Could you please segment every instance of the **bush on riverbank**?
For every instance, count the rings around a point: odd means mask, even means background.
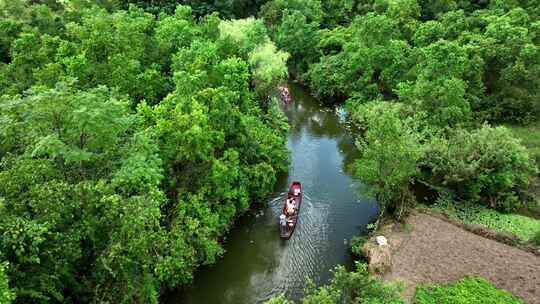
[[[364,255],[363,251],[362,249],[364,245],[369,238],[369,236],[365,235],[360,235],[352,238],[350,243],[351,245],[351,251],[355,257],[363,257]]]
[[[401,304],[405,303],[399,298],[399,290],[398,286],[385,284],[381,281],[369,275],[366,264],[357,262],[355,271],[349,272],[342,266],[335,267],[334,275],[330,283],[317,288],[314,284],[310,284],[301,303],[306,304],[328,304],[351,303],[368,303],[391,304]],[[288,304],[292,303],[282,296],[277,296],[265,303],[267,304]]]
[[[492,127],[485,125],[472,131],[460,130],[452,133],[448,138],[438,137],[430,142],[421,164],[424,169],[423,177],[434,187],[449,193],[457,199],[473,203],[477,203],[508,212],[524,207],[524,203],[532,199],[529,188],[537,173],[537,169],[526,150],[506,127]]]
[[[498,304],[502,303],[509,304],[523,304],[524,302],[505,290],[499,289],[483,278],[468,277],[455,283],[446,285],[441,285],[423,286],[417,287],[415,298],[415,304],[471,304],[475,303],[490,304]]]

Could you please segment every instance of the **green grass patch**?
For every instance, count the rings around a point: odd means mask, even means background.
[[[523,145],[527,148],[529,152],[531,157],[536,160],[537,164],[540,162],[540,121],[539,121],[527,126],[514,126],[512,125],[506,126],[511,130],[513,134],[521,140]]]
[[[540,246],[540,231],[538,231],[534,237],[532,238],[534,239],[532,239],[534,243],[538,246]]]
[[[440,202],[433,206],[434,209],[445,213],[459,219],[465,223],[472,224],[481,225],[493,230],[510,233],[525,241],[535,240],[540,232],[540,220],[522,215],[509,213],[511,214],[502,213],[482,206],[469,204],[457,204]]]
[[[417,287],[415,298],[415,304],[520,304],[524,302],[505,290],[499,289],[483,278],[473,277],[467,277],[455,283],[447,285],[430,285]]]

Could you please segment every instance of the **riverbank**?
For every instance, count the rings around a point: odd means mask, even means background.
[[[437,215],[418,211],[414,211],[399,228],[393,225],[383,226],[379,232],[387,237],[392,255],[392,269],[381,277],[386,281],[403,284],[405,288],[402,295],[406,301],[411,301],[415,295],[416,287],[427,284],[449,284],[469,276],[475,276],[487,279],[498,288],[506,290],[519,297],[527,303],[538,303],[540,296],[540,257],[529,251],[502,243],[498,241],[479,235],[467,230],[453,222]]]

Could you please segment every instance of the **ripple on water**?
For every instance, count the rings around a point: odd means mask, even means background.
[[[297,226],[292,238],[287,241],[282,241],[281,248],[281,254],[274,274],[273,281],[275,284],[272,289],[265,293],[263,299],[267,298],[276,293],[284,293],[290,296],[296,296],[302,292],[305,286],[307,278],[318,280],[319,266],[324,262],[322,253],[327,243],[328,229],[328,209],[329,204],[321,202],[315,202],[311,200],[308,193],[304,192],[304,196],[301,208],[301,215]],[[273,217],[277,218],[281,212],[282,205],[286,192],[269,202],[271,208]]]

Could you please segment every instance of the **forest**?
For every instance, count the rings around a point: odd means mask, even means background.
[[[289,155],[286,144],[288,124],[277,103],[276,88],[290,77],[305,86],[325,104],[343,104],[347,109],[361,157],[355,162],[355,173],[381,205],[380,217],[404,218],[418,203],[412,185],[421,184],[436,192],[440,200],[483,207],[505,213],[539,209],[539,150],[527,149],[527,139],[534,140],[534,131],[518,138],[512,129],[539,125],[540,113],[540,2],[536,0],[329,0],[226,0],[158,0],[12,0],[0,2],[0,303],[158,303],[164,291],[192,283],[197,268],[217,263],[224,252],[222,241],[238,217],[271,194],[279,174],[288,171]],[[368,276],[363,265],[350,273],[339,267],[330,285],[312,289],[302,303],[401,303],[394,292]],[[281,295],[270,303],[289,303]]]
[[[268,37],[263,23],[252,18],[244,21],[222,21],[217,13],[198,18],[189,6],[178,5],[172,14],[162,13],[157,17],[135,6],[112,11],[85,2],[35,3],[28,1],[2,1],[0,88],[2,96],[0,103],[0,221],[3,299],[14,297],[16,303],[157,303],[162,286],[175,286],[191,282],[196,266],[214,263],[222,252],[219,242],[237,215],[271,191],[277,173],[286,169],[288,154],[283,141],[288,126],[271,101],[261,97],[287,75],[287,54],[278,50]],[[6,276],[11,284],[6,290]]]

